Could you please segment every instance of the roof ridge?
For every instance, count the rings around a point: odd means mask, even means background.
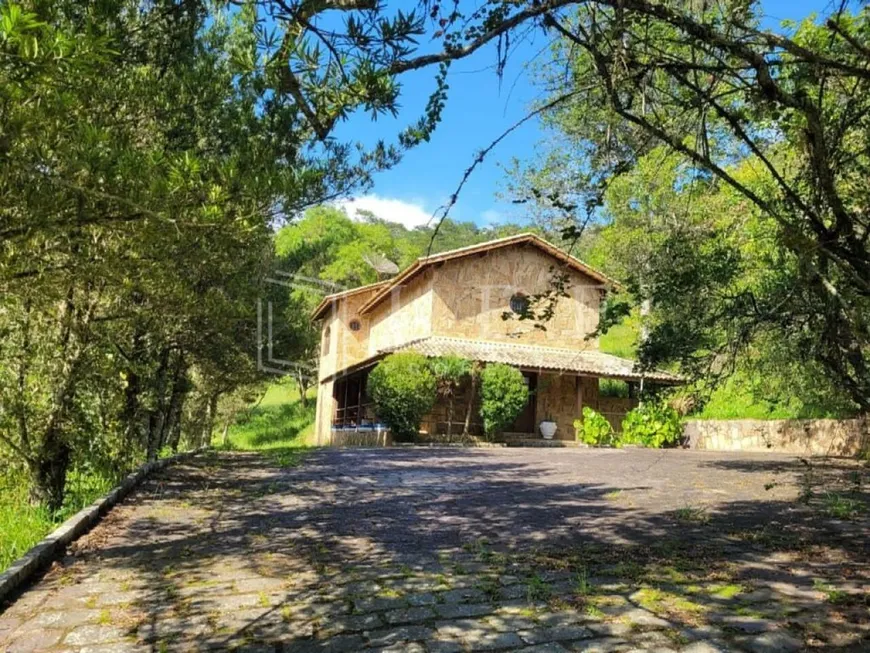
[[[366,290],[371,290],[383,285],[390,283],[392,279],[383,280],[333,293],[324,296],[315,308],[311,313],[312,319],[316,319],[326,306],[337,299],[341,299]]]
[[[364,314],[386,297],[392,288],[401,284],[424,267],[475,253],[476,251],[485,252],[507,246],[529,242],[534,244],[551,256],[572,267],[576,270],[594,279],[605,286],[619,287],[618,282],[533,232],[525,232],[515,235],[471,245],[419,258],[397,275],[390,279],[390,284],[376,294],[360,307],[360,314]]]
[[[540,238],[537,234],[529,231],[495,239],[472,244],[423,256],[417,258],[416,261],[425,262],[431,259],[443,256],[453,255],[463,251],[473,249],[477,247],[503,244],[509,241],[526,239],[527,238]]]

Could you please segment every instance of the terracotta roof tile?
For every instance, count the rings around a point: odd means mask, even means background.
[[[666,383],[682,383],[682,377],[660,370],[639,371],[634,361],[592,350],[573,350],[515,343],[484,341],[436,336],[432,336],[382,350],[381,354],[403,351],[416,351],[429,357],[453,355],[484,362],[503,363],[526,369],[539,369],[624,379],[629,380],[638,380],[642,377],[650,381]]]

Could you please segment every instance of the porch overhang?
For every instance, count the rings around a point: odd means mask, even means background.
[[[439,336],[430,336],[380,350],[377,354],[320,381],[325,381],[370,367],[388,354],[403,351],[415,351],[428,357],[445,356],[457,356],[471,360],[492,363],[503,363],[528,371],[545,371],[572,375],[610,378],[633,382],[642,380],[658,384],[674,385],[685,383],[682,377],[663,370],[641,370],[635,361],[592,350],[576,350],[515,343],[465,339]]]
[[[650,382],[662,384],[679,384],[685,382],[680,376],[661,370],[640,370],[635,361],[592,350],[576,350],[515,343],[475,340],[437,336],[433,336],[413,341],[385,350],[384,354],[400,351],[416,351],[430,357],[452,355],[483,362],[507,364],[524,370],[543,371],[620,379],[627,381],[639,381],[643,379]]]

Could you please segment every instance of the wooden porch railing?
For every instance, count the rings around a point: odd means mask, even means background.
[[[387,428],[378,422],[374,412],[374,405],[370,403],[352,405],[336,409],[332,424],[333,429],[340,430],[379,430],[384,430]]]

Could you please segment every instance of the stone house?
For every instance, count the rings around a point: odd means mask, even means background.
[[[382,357],[397,351],[416,351],[428,356],[457,355],[484,363],[507,363],[521,370],[530,390],[530,401],[504,438],[539,438],[538,425],[545,417],[558,423],[557,439],[574,440],[573,422],[587,405],[597,409],[618,428],[623,416],[635,403],[639,383],[676,383],[680,379],[666,372],[639,372],[633,361],[599,352],[597,339],[589,336],[597,328],[600,303],[616,282],[533,234],[522,234],[418,259],[393,279],[326,296],[312,314],[322,327],[316,421],[317,444],[338,444],[349,441],[377,443],[371,439],[348,439],[348,435],[378,432],[378,421],[366,393],[366,376]],[[505,314],[522,312],[524,303],[553,287],[554,274],[564,279],[563,291],[556,299],[552,316],[541,329],[529,320],[505,319]],[[431,438],[446,431],[446,409],[438,405],[423,423],[422,432]],[[628,384],[628,396],[607,397],[598,392],[603,379],[615,379]],[[456,406],[476,400],[466,387]],[[452,433],[462,432],[462,424],[454,423]],[[464,421],[464,409],[453,419]],[[475,422],[471,430],[479,432],[481,426]]]

